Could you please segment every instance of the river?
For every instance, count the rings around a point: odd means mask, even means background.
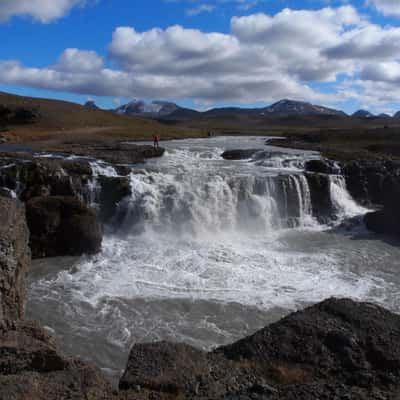
[[[166,156],[134,167],[130,178],[133,194],[123,202],[112,226],[106,227],[102,253],[91,257],[53,259],[35,262],[30,279],[28,317],[38,320],[59,338],[65,352],[94,362],[115,378],[123,371],[132,343],[163,340],[180,341],[205,349],[232,342],[249,334],[292,311],[331,296],[343,296],[376,302],[400,313],[400,277],[399,273],[400,247],[368,233],[361,222],[346,224],[349,219],[362,215],[367,211],[352,200],[340,176],[331,178],[331,195],[337,218],[326,226],[313,219],[310,193],[303,169],[306,160],[320,157],[315,153],[281,149],[265,145],[265,137],[218,137],[165,142]],[[251,160],[227,161],[219,157],[225,149],[260,148]]]

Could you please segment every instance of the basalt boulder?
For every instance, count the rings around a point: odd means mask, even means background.
[[[97,217],[96,212],[87,206],[81,201],[72,197],[49,196],[33,198],[26,203],[27,210],[27,222],[31,233],[30,244],[34,258],[51,257],[57,256],[91,254],[97,253],[101,249],[102,237],[102,229]]]
[[[53,339],[37,324],[33,322],[9,321],[1,321],[0,326],[0,399],[11,400],[108,400],[116,398],[110,385],[97,368],[79,360],[67,358],[59,352]]]
[[[8,319],[15,320],[21,318],[24,313],[26,298],[25,278],[29,267],[30,259],[30,251],[28,245],[29,237],[29,233],[25,217],[25,209],[17,200],[0,196],[0,297],[0,320]]]
[[[164,342],[153,344],[137,344],[132,350],[126,371],[120,382],[120,389],[139,399],[173,399],[256,399],[289,400],[352,399],[363,400],[396,399],[400,392],[400,316],[370,303],[358,303],[348,299],[330,299],[302,311],[292,314],[244,339],[209,353],[194,349],[186,345],[178,345]]]

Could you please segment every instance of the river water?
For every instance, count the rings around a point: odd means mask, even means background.
[[[331,179],[331,197],[336,210],[336,218],[330,225],[320,225],[313,218],[310,192],[303,170],[305,160],[320,157],[315,153],[280,149],[265,145],[265,138],[222,137],[167,142],[165,156],[135,167],[130,177],[133,195],[122,202],[114,223],[106,229],[102,253],[92,257],[64,258],[35,262],[30,279],[28,316],[39,321],[58,337],[67,353],[96,363],[112,376],[117,377],[123,370],[131,347],[134,343],[163,340],[180,341],[205,349],[232,342],[259,329],[292,311],[331,296],[343,296],[376,302],[400,313],[400,246],[369,234],[361,222],[354,222],[354,218],[367,212],[352,200],[340,175]],[[226,161],[220,157],[222,151],[234,148],[254,148],[261,149],[250,160]],[[97,168],[113,176],[113,168]]]

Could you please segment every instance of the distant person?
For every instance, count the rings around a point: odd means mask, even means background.
[[[159,148],[159,144],[160,136],[155,134],[154,136],[153,134],[153,138],[154,146],[155,148]]]

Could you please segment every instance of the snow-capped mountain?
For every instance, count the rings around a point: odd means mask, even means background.
[[[179,108],[175,103],[159,101],[146,102],[142,100],[134,100],[130,102],[117,108],[115,112],[119,114],[135,116],[142,116],[153,117],[153,118],[166,116],[171,114]]]

